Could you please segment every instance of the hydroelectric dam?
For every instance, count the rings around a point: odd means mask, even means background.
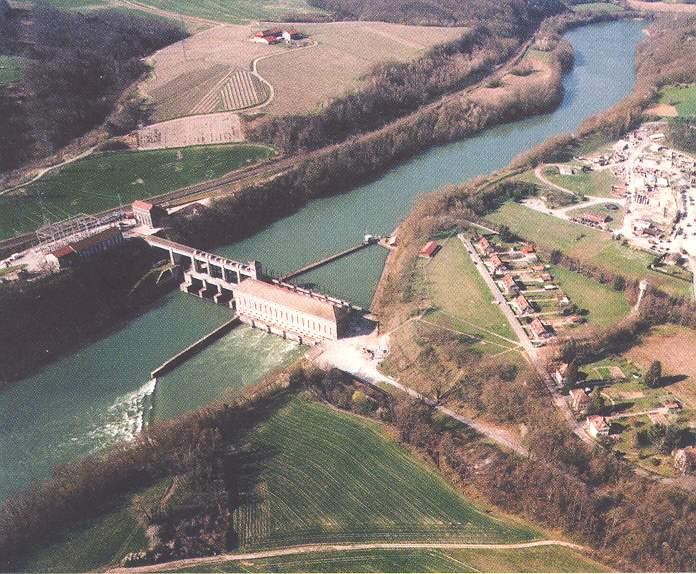
[[[305,344],[311,344],[326,340],[337,340],[348,333],[352,312],[362,310],[346,301],[282,281],[264,277],[261,263],[257,261],[242,262],[230,259],[152,235],[139,235],[151,247],[167,252],[174,271],[182,280],[179,290],[203,298],[210,299],[235,311],[240,321],[256,328]],[[351,248],[350,253],[374,243],[366,240],[362,245]],[[345,254],[343,252],[325,260],[330,261]],[[320,261],[309,266],[313,268],[324,262]]]

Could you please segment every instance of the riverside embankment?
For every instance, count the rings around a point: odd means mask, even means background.
[[[167,359],[230,318],[230,311],[177,292],[166,298],[160,306],[134,320],[114,334],[52,364],[0,394],[0,500],[13,488],[24,487],[30,480],[46,478],[52,466],[128,438],[139,429],[154,397],[156,417],[169,417],[217,398],[227,388],[253,383],[270,370],[294,358],[300,351],[292,343],[240,326],[157,381],[156,389],[148,380],[150,372]],[[243,260],[258,259],[275,275],[285,274],[358,243],[366,233],[390,233],[409,210],[414,199],[442,185],[458,183],[503,167],[516,155],[558,133],[572,131],[584,119],[612,105],[631,91],[634,81],[634,51],[642,36],[642,22],[618,21],[577,28],[565,34],[576,52],[576,65],[564,79],[565,97],[554,113],[488,130],[473,138],[434,148],[394,168],[373,182],[341,195],[315,200],[291,216],[278,221],[246,240],[218,249],[219,254]],[[314,283],[320,290],[368,307],[388,252],[383,249],[366,249],[296,278],[297,283]]]

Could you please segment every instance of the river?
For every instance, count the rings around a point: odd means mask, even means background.
[[[227,309],[175,292],[151,309],[108,336],[44,368],[36,374],[0,392],[0,501],[15,489],[49,476],[53,466],[135,436],[151,414],[165,419],[218,398],[224,390],[258,382],[265,373],[292,360],[303,352],[296,345],[242,326],[159,380],[149,381],[149,372],[181,349],[230,317]],[[630,92],[635,81],[634,51],[642,35],[642,21],[620,21],[577,28],[565,34],[576,50],[575,68],[564,79],[565,96],[559,108],[550,114],[491,129],[469,140],[436,147],[398,166],[375,181],[338,196],[313,201],[298,212],[271,225],[250,238],[216,250],[223,255],[244,260],[257,259],[276,274],[283,274],[361,241],[365,233],[389,233],[408,212],[415,198],[442,185],[459,182],[505,167],[513,157],[555,134],[573,130],[582,120],[612,105]],[[297,278],[298,283],[313,283],[318,289],[368,307],[387,255],[381,247],[372,247]]]

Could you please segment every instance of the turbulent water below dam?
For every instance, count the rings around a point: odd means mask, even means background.
[[[299,356],[303,352],[293,343],[240,326],[162,378],[149,381],[149,373],[167,359],[228,319],[230,310],[177,292],[109,335],[41,369],[38,373],[0,392],[0,501],[13,490],[50,476],[52,467],[135,436],[151,416],[167,419],[221,397],[225,390],[255,383],[269,371]],[[645,23],[633,20],[590,25],[567,32],[566,38],[575,46],[575,67],[564,80],[565,96],[559,108],[552,113],[491,129],[467,140],[437,147],[399,165],[375,181],[338,196],[313,201],[298,212],[271,225],[250,238],[216,250],[219,254],[242,260],[257,259],[278,276],[360,242],[365,233],[390,233],[408,212],[415,197],[444,185],[459,182],[505,167],[513,157],[556,134],[573,130],[582,120],[609,107],[630,92],[635,81],[634,54]],[[296,282],[311,284],[320,290],[368,307],[386,258],[386,250],[374,246],[297,278]]]

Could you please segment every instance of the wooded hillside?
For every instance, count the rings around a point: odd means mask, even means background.
[[[561,11],[563,7],[559,0],[502,0],[495,2],[488,0],[415,0],[411,2],[403,2],[399,0],[310,0],[310,4],[332,13],[339,19],[376,20],[413,24],[440,25],[459,25],[477,23],[486,24],[495,34],[516,35],[522,29],[526,29],[532,22],[540,17]]]
[[[5,50],[19,53],[27,58],[25,74],[18,86],[0,88],[0,158],[0,172],[15,168],[22,162],[32,158],[46,156],[103,122],[112,109],[124,88],[147,70],[140,58],[187,35],[177,25],[158,19],[115,10],[101,10],[83,14],[58,10],[44,3],[38,3],[32,12],[30,25],[19,24],[12,15],[0,16],[0,37],[5,39]]]

